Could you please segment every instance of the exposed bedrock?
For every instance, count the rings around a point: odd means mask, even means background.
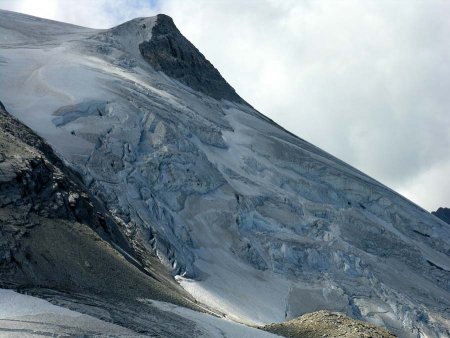
[[[226,81],[220,74],[218,70],[207,60],[199,50],[182,35],[175,25],[171,18],[160,13],[157,17],[156,24],[153,26],[151,39],[140,44],[139,49],[142,55],[155,69],[164,73],[197,91],[201,92],[218,100],[223,99],[240,103],[245,102]]]

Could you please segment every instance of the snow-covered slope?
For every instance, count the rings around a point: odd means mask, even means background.
[[[384,326],[403,337],[445,337],[450,335],[450,229],[448,225],[376,181],[310,144],[290,134],[242,101],[214,71],[204,57],[174,30],[160,29],[159,25],[167,25],[167,17],[140,18],[108,30],[92,30],[0,10],[0,98],[10,111],[45,138],[83,177],[90,190],[100,198],[126,229],[131,242],[143,240],[146,245],[142,250],[155,251],[184,287],[200,301],[218,309],[237,321],[259,324],[282,321],[319,309],[335,310]],[[201,74],[215,74],[213,84]]]

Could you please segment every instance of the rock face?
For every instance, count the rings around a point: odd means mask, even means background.
[[[171,18],[166,15],[161,14],[157,16],[156,24],[153,26],[151,39],[140,44],[139,49],[144,59],[150,63],[155,70],[162,71],[169,76],[196,90],[219,100],[224,99],[240,103],[245,103],[220,74],[216,68],[207,60],[199,50],[182,35],[173,22]]]
[[[336,311],[383,326],[401,337],[449,337],[450,277],[450,226],[380,183],[305,141],[284,131],[249,106],[232,100],[219,100],[207,92],[194,90],[153,67],[139,51],[139,44],[151,41],[158,18],[139,18],[108,30],[89,30],[0,11],[0,92],[11,112],[41,135],[78,171],[90,193],[97,198],[120,225],[140,263],[155,254],[172,273],[183,287],[198,300],[226,313],[229,318],[258,325],[287,320],[321,309]],[[169,59],[168,70],[192,74],[195,62],[178,64],[180,50],[185,50],[182,40],[172,39],[175,58],[166,39],[163,57]],[[172,37],[174,27],[164,30]],[[35,30],[42,30],[37,41]]]
[[[90,194],[86,188],[82,188],[80,177],[66,167],[63,163],[55,154],[49,145],[39,137],[30,129],[9,115],[1,104],[0,109],[0,128],[2,140],[1,148],[2,152],[1,161],[2,186],[0,199],[2,208],[6,208],[11,205],[22,208],[27,211],[29,226],[33,225],[32,219],[37,217],[62,218],[76,222],[83,222],[93,228],[103,228],[106,233],[110,233],[116,241],[126,245],[124,237],[110,219],[105,219],[102,215],[107,212],[97,203],[96,208],[89,198]]]
[[[449,224],[450,224],[450,209],[448,208],[444,208],[443,207],[439,208],[434,212],[431,213],[445,222]]]
[[[291,320],[284,323],[267,325],[261,329],[286,337],[293,338],[318,338],[329,337],[358,338],[394,338],[395,336],[384,330],[364,322],[358,321],[350,318],[342,314],[328,311],[313,312],[315,313],[306,314],[296,319]]]

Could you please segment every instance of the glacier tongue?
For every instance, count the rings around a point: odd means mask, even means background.
[[[336,310],[385,326],[402,337],[444,337],[450,335],[450,226],[371,178],[306,142],[288,133],[240,100],[214,99],[199,87],[161,67],[158,71],[140,53],[139,44],[152,41],[152,30],[158,23],[158,18],[137,19],[109,30],[93,30],[0,11],[0,98],[10,111],[47,139],[60,154],[81,173],[91,189],[128,230],[130,241],[143,244],[142,250],[155,251],[185,288],[201,301],[222,311],[235,320],[248,323],[265,323],[293,318],[303,313],[321,309]],[[169,62],[186,67],[178,50]],[[197,55],[191,60],[203,60]]]

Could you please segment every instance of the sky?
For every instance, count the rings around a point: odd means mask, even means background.
[[[428,210],[434,210],[441,206],[450,207],[450,135],[450,22],[450,1],[426,0],[347,0],[139,0],[0,0],[0,8],[95,28],[108,28],[133,18],[164,13],[171,16],[180,30],[216,67],[241,96],[261,112],[292,132],[361,170]]]

